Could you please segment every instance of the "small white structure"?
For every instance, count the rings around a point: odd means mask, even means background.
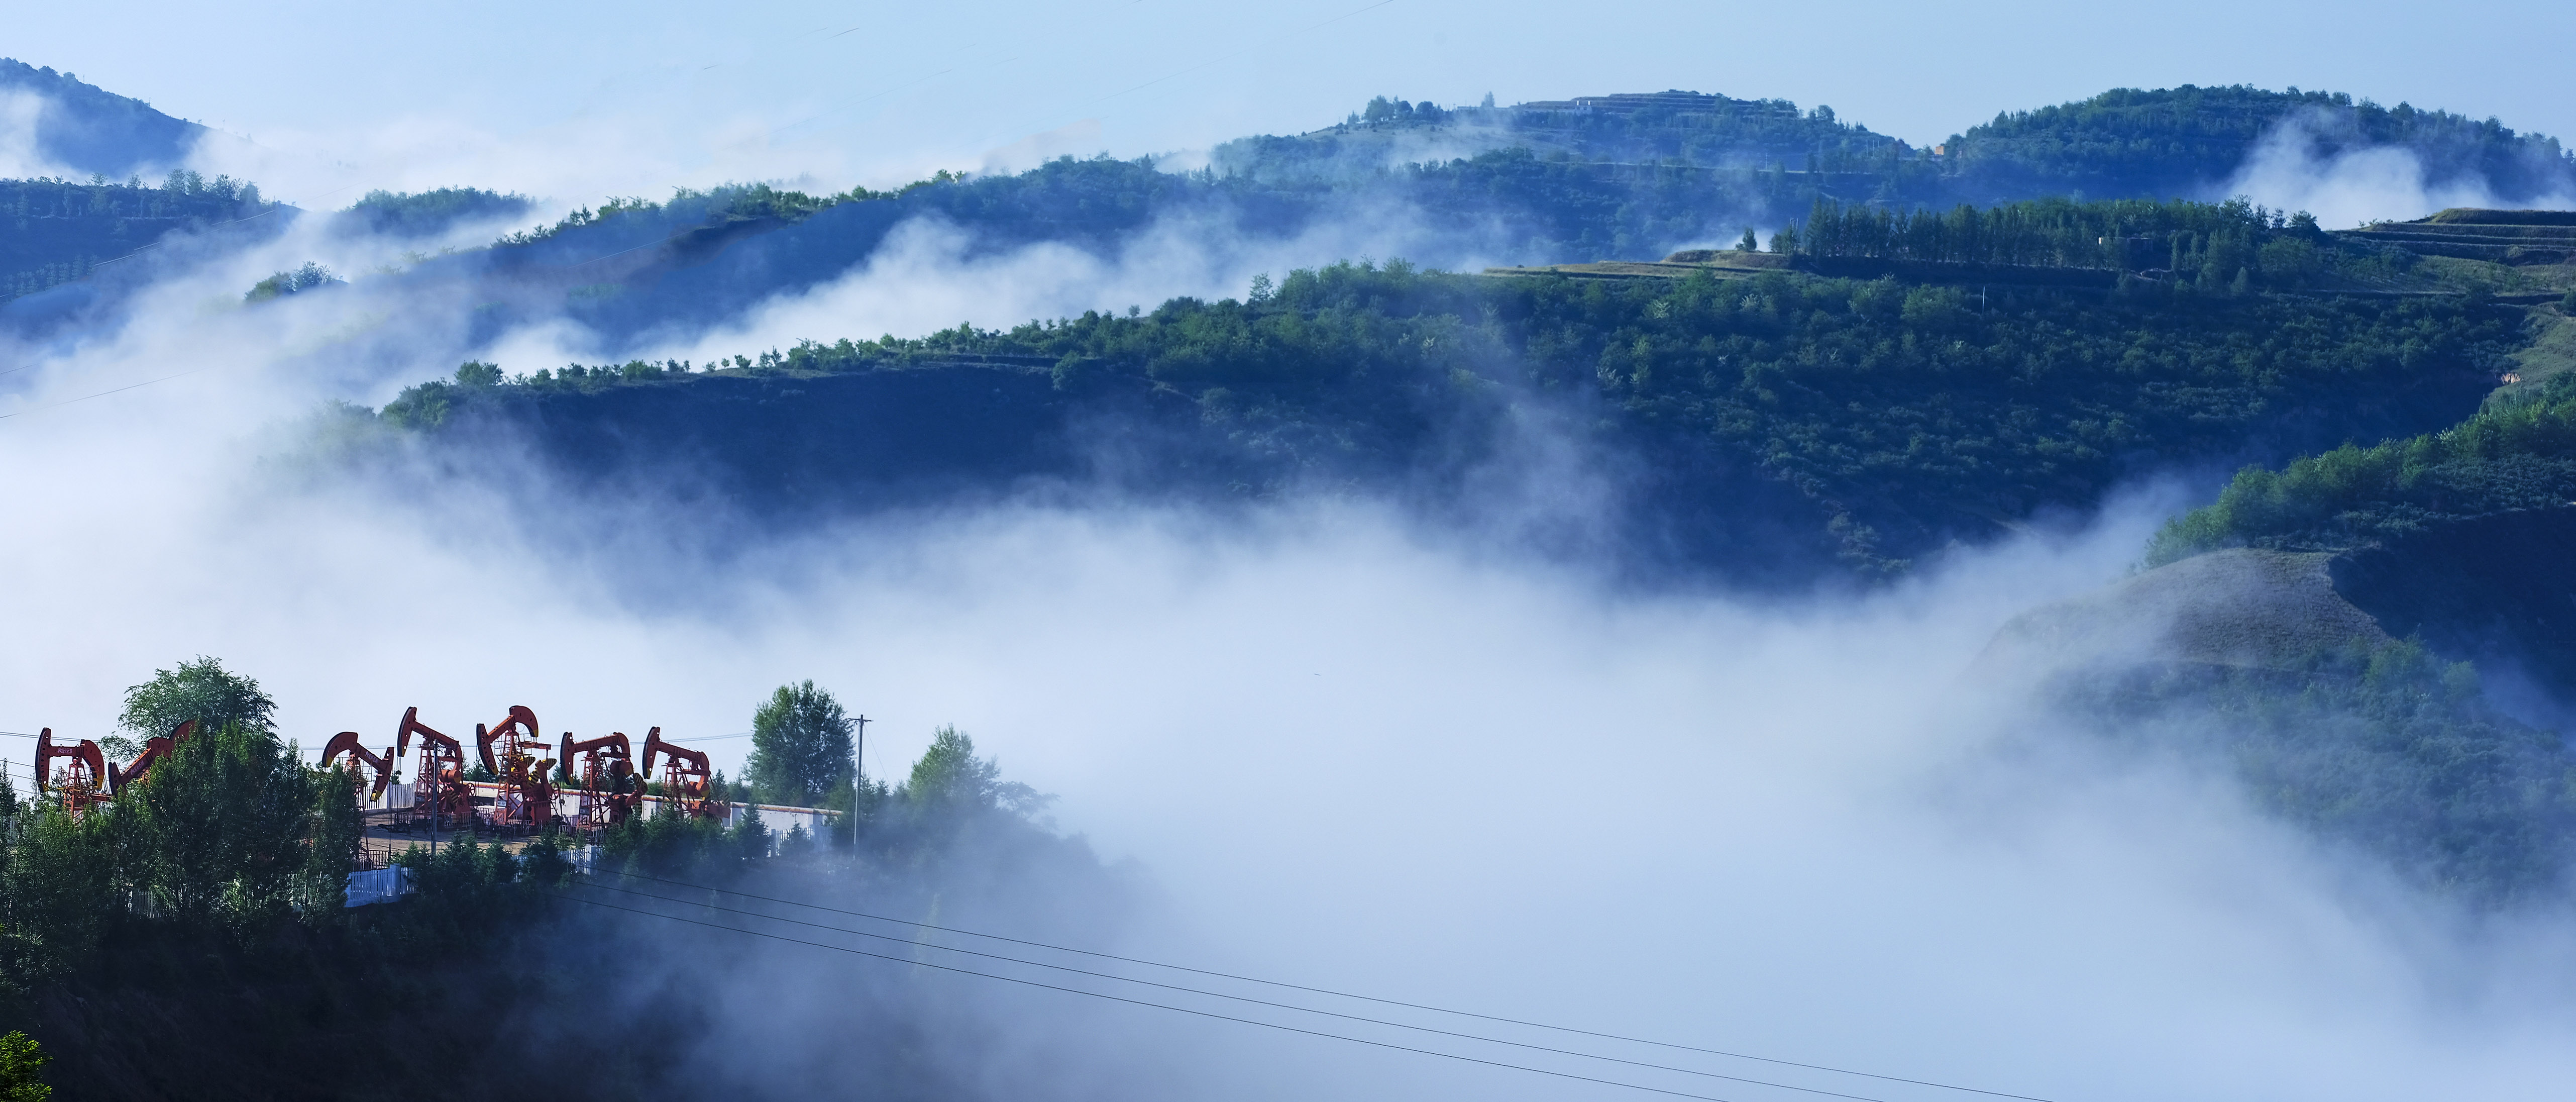
[[[416,890],[412,880],[412,870],[397,866],[379,869],[357,871],[348,874],[346,892],[346,907],[356,907],[395,901]]]

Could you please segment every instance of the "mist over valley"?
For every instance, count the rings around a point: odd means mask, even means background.
[[[965,87],[902,58],[744,114],[723,61],[511,129],[386,99],[373,125],[280,113],[253,135],[120,94],[99,62],[0,61],[0,422],[13,618],[0,675],[0,1093],[29,1098],[423,1098],[502,1089],[577,1098],[1405,1098],[2542,1098],[2569,1073],[2576,869],[2576,371],[2576,153],[2483,112],[2264,84],[2299,68],[1973,105],[1942,133],[1887,134],[1711,65],[1697,90],[1585,91],[1580,65],[1544,98],[1407,99],[1384,73],[1292,129],[1229,133],[1234,54],[1200,51],[1055,100],[999,139]],[[1363,7],[1263,31],[1285,43],[1356,41],[1388,13]],[[924,139],[869,96],[953,115],[954,138]],[[845,48],[817,18],[779,56]]]

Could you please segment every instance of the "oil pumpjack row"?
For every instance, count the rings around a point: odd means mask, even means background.
[[[664,739],[657,725],[644,737],[640,770],[629,737],[621,732],[578,742],[566,731],[557,746],[548,746],[532,709],[513,704],[498,723],[475,725],[475,753],[495,792],[487,809],[478,807],[477,783],[466,779],[464,743],[419,721],[417,706],[406,709],[388,746],[380,753],[369,750],[358,731],[340,731],[325,744],[320,764],[330,769],[342,762],[374,772],[371,785],[360,775],[361,804],[382,802],[415,735],[422,741],[410,817],[401,827],[426,826],[432,830],[476,827],[511,833],[563,828],[587,835],[621,823],[642,809],[657,755],[663,760],[660,802],[677,813],[693,817],[726,819],[730,805],[713,798],[708,755]],[[39,734],[34,773],[39,792],[56,795],[74,816],[124,796],[147,780],[152,767],[197,732],[193,719],[146,741],[144,749],[122,766],[109,762],[95,739],[57,745],[49,726]],[[573,799],[569,813],[558,805],[559,795]],[[557,786],[558,765],[569,784]]]

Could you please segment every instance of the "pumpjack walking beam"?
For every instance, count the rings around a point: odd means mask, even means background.
[[[321,765],[328,769],[341,754],[347,753],[352,761],[372,767],[375,771],[375,779],[368,797],[370,801],[381,800],[391,780],[396,757],[395,748],[389,745],[381,755],[369,752],[362,744],[360,733],[353,731],[343,731],[334,736],[326,745],[321,758]]]
[[[103,752],[94,740],[83,739],[73,746],[56,746],[49,727],[44,727],[39,735],[34,770],[38,791],[59,793],[65,810],[77,817],[96,804],[107,799],[107,769]],[[67,759],[63,769],[57,775],[51,763],[57,758]]]
[[[186,741],[195,733],[198,723],[194,720],[186,720],[175,725],[169,734],[148,739],[142,752],[121,769],[111,762],[106,768],[106,775],[112,792],[120,794],[143,779],[155,763],[173,754],[178,744]]]
[[[451,815],[461,824],[471,821],[471,791],[465,786],[462,773],[464,750],[458,740],[419,722],[415,706],[406,710],[398,730],[394,757],[398,759],[408,751],[411,736],[418,733],[424,739],[416,782],[416,807],[425,803],[428,807],[434,844],[435,833]]]
[[[649,730],[643,748],[643,772],[649,777],[652,773],[654,756],[659,753],[665,756],[664,799],[674,801],[682,813],[697,817],[722,818],[722,812],[711,797],[709,760],[705,753],[688,749],[662,739],[657,725]]]

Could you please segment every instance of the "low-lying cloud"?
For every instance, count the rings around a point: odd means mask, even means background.
[[[325,299],[254,311],[214,305],[265,257],[171,288],[146,320],[52,362],[0,432],[16,538],[0,547],[18,629],[0,643],[0,728],[104,735],[123,689],[181,657],[216,654],[275,693],[283,730],[310,749],[337,729],[385,733],[405,706],[459,727],[524,702],[557,731],[662,730],[682,743],[745,730],[751,705],[778,682],[814,677],[870,716],[868,772],[894,776],[941,722],[961,725],[1015,777],[1060,795],[1058,821],[1150,880],[1161,903],[1112,950],[1441,1005],[2060,1099],[2541,1096],[2568,1076],[2567,936],[2555,918],[2464,919],[2252,812],[2229,780],[2191,760],[2106,752],[2013,702],[1980,699],[1956,681],[1997,625],[2034,602],[2116,577],[2162,510],[2122,505],[2080,529],[1961,555],[1935,575],[1870,596],[1785,602],[1613,590],[1580,568],[1487,553],[1367,500],[1299,500],[1223,521],[1180,510],[1019,506],[839,524],[791,538],[736,530],[720,557],[658,528],[652,502],[560,499],[539,514],[498,504],[471,483],[331,474],[282,426],[351,382],[313,368],[350,315]],[[1015,1096],[1069,1096],[1048,1074],[1180,1097],[1567,1097],[1564,1082],[1134,1010],[1088,1011],[1120,1044],[1034,1050],[1089,1066],[1011,1063],[1015,1013],[1065,1014],[1056,992],[976,996]],[[894,295],[904,273],[1007,296],[1013,314],[1100,289],[1008,266],[1076,263],[1037,252],[977,270],[928,227],[809,317],[846,319]],[[851,1040],[796,1007],[739,1029],[818,1060]],[[855,963],[819,960],[807,995],[868,979]],[[958,309],[928,298],[873,315],[891,329]],[[192,366],[203,370],[94,399],[49,405]],[[784,303],[742,338],[803,325]],[[1800,1080],[1883,1099],[1895,1086]],[[746,744],[704,743],[730,773]]]
[[[2536,206],[2553,207],[2576,205],[2576,195],[2499,197],[2491,191],[2483,177],[2465,168],[2437,172],[2414,150],[2401,145],[2338,145],[2333,136],[2348,124],[2319,110],[2288,115],[2260,140],[2228,185],[2228,194],[2245,196],[2259,204],[2285,211],[2308,210],[2327,228],[2357,227],[2373,221],[2414,219],[2450,207]]]
[[[83,178],[87,175],[54,161],[39,148],[39,136],[43,117],[52,105],[44,96],[29,91],[0,89],[0,179],[55,178]]]

